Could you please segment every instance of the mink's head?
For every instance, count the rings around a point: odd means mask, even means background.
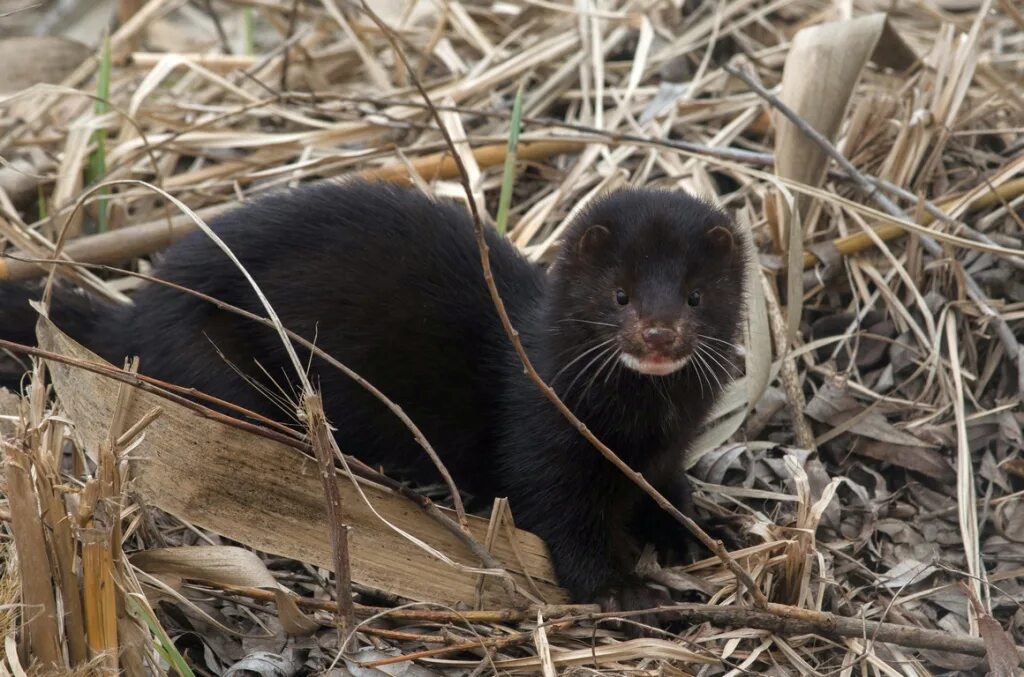
[[[739,232],[727,214],[685,193],[643,189],[632,189],[612,193],[596,201],[571,224],[552,272],[551,320],[554,332],[568,345],[565,363],[578,357],[575,371],[593,368],[586,365],[621,367],[652,377],[668,376],[692,364],[696,377],[710,385],[717,380],[720,387],[732,359],[743,311],[746,253]]]

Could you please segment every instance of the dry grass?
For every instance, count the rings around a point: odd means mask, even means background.
[[[523,84],[525,117],[508,235],[537,261],[548,261],[571,215],[600,192],[631,184],[678,187],[713,197],[750,227],[760,263],[751,297],[746,376],[730,393],[690,457],[701,511],[745,535],[752,547],[733,556],[776,606],[754,613],[728,569],[714,558],[683,569],[652,570],[657,581],[707,603],[683,612],[685,627],[631,641],[597,617],[567,618],[555,607],[524,612],[379,609],[404,603],[356,585],[363,630],[343,661],[383,661],[403,653],[431,670],[819,674],[936,674],[983,669],[964,636],[981,637],[992,671],[1010,670],[1011,644],[1024,644],[1024,537],[1021,337],[1024,326],[1024,19],[1012,1],[900,3],[883,23],[841,24],[813,49],[843,48],[846,72],[807,46],[813,26],[890,8],[873,0],[731,0],[682,3],[610,0],[486,2],[381,0],[372,6],[390,24],[440,113],[469,172],[471,200],[490,219],[496,214],[512,100]],[[38,86],[0,101],[0,241],[19,257],[53,258],[55,250],[79,261],[148,267],[146,257],[196,224],[160,194],[164,190],[204,219],[255,195],[303,180],[359,173],[384,180],[409,180],[439,195],[467,200],[439,131],[384,34],[351,3],[241,0],[193,3],[151,0],[111,35],[109,69],[101,51],[55,86]],[[207,556],[247,574],[221,581],[207,559],[148,569],[123,553],[179,545],[226,545],[221,537],[151,509],[121,481],[121,458],[144,432],[131,420],[104,421],[108,444],[72,453],[63,447],[71,428],[48,393],[37,387],[17,411],[5,398],[0,423],[8,469],[0,513],[19,552],[0,578],[7,669],[16,672],[36,661],[142,673],[184,658],[196,668],[217,674],[245,657],[323,670],[337,657],[338,638],[329,626],[286,645],[284,635],[310,632],[310,616],[329,625],[334,587],[317,565],[220,549]],[[762,84],[824,133],[855,169],[859,182],[723,64]],[[948,633],[942,652],[878,626],[844,634],[818,612]],[[118,300],[138,279],[59,266],[56,271]],[[37,277],[42,270],[18,258],[0,259],[0,280]],[[96,104],[109,70],[109,105]],[[20,633],[6,614],[21,607]],[[292,604],[281,585],[302,597]]]

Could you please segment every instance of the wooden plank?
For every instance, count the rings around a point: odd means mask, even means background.
[[[128,421],[133,422],[158,405],[164,413],[147,428],[142,444],[131,452],[132,486],[146,504],[258,550],[330,568],[332,564],[322,490],[314,461],[288,446],[203,418],[187,408],[138,389],[129,404]],[[393,531],[374,515],[343,472],[338,479],[349,532],[353,581],[418,601],[475,604],[478,576],[449,565]],[[100,375],[50,360],[47,365],[61,403],[88,453],[92,453],[103,439],[116,402],[118,382]],[[471,552],[455,537],[408,500],[375,483],[359,480],[374,508],[389,521],[426,542],[458,563],[477,566]],[[544,543],[532,533],[519,530],[515,536],[523,562],[547,603],[564,603],[568,595],[556,585]],[[37,331],[41,348],[70,357],[99,362],[103,361],[58,331],[47,319],[41,318]],[[500,534],[493,551],[526,590],[522,572],[505,533]],[[488,582],[482,601],[486,607],[506,607],[513,604],[497,581]],[[485,540],[487,520],[470,517],[471,530],[481,543]]]

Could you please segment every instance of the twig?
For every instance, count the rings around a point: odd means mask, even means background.
[[[290,46],[284,49],[281,62],[280,83],[280,91],[288,91],[288,73],[290,66],[290,55],[291,51]],[[284,42],[287,46],[295,32],[298,10],[298,0],[293,0],[289,15],[288,21],[287,34]]]
[[[360,663],[364,667],[369,668],[405,662],[425,658],[435,657],[447,654],[480,649],[490,649],[501,648],[532,641],[533,637],[533,631],[526,631],[502,636],[482,638],[448,646],[424,650],[408,654],[379,659]],[[570,619],[545,624],[549,630],[555,632],[562,630],[570,626],[574,621]]]
[[[38,348],[0,339],[0,349],[62,363],[89,371],[135,387],[181,405],[204,417],[309,452],[310,448],[301,442],[297,433],[286,427],[284,433],[228,416],[192,400],[174,391],[184,391],[193,396],[213,402],[218,402],[217,398],[192,389],[181,388],[143,375],[129,373],[108,364],[91,362],[65,356]],[[258,419],[262,417],[258,414],[232,404],[231,406],[238,413]]]
[[[219,16],[213,7],[211,0],[202,0],[203,7],[214,26],[221,44],[221,47],[225,54],[231,55],[232,53],[230,42],[224,29]]]
[[[902,210],[874,185],[819,132],[812,127],[791,109],[745,73],[728,65],[722,65],[725,70],[739,79],[789,119],[800,131],[817,144],[840,165],[843,169],[866,194],[868,199],[872,199],[889,215],[900,218],[905,216]],[[977,305],[980,311],[995,324],[996,332],[1006,351],[1008,359],[1017,366],[1019,373],[1024,374],[1024,347],[1020,344],[1006,321],[992,308],[980,287],[967,270],[959,266],[959,274],[962,278],[968,295]],[[931,238],[921,235],[920,241],[924,249],[935,258],[942,258],[943,248]],[[1021,376],[1018,391],[1024,395],[1024,376]]]
[[[1024,178],[1020,178],[1008,182],[978,197],[968,205],[968,209],[978,209],[992,204],[1004,198],[1012,198],[1024,194]],[[927,201],[921,203],[931,216],[940,214],[944,217],[943,221],[958,226],[968,238],[991,245],[993,241],[983,234],[959,222],[953,220],[943,211],[946,205],[954,204],[958,200],[956,196],[943,200],[937,204]],[[834,240],[832,244],[840,254],[848,256],[875,247],[872,236],[864,232],[857,232]],[[887,241],[905,235],[907,231],[901,226],[890,223],[884,223],[872,228],[880,240]],[[876,185],[905,199],[916,199],[912,194],[890,182],[879,180]],[[818,259],[812,252],[806,251],[804,255],[803,266],[807,268],[814,266]],[[1006,256],[1007,260],[1016,268],[1021,268],[1021,258],[1014,256]],[[833,170],[834,175],[840,173]]]
[[[401,641],[409,641],[421,643],[436,643],[440,644],[451,643],[453,639],[451,636],[439,635],[427,635],[397,630],[367,626],[363,625],[359,630],[360,633]]]
[[[942,631],[906,625],[860,619],[773,603],[769,603],[764,610],[737,607],[700,604],[683,604],[623,612],[605,612],[569,617],[546,623],[546,627],[555,631],[563,630],[573,624],[610,618],[622,619],[653,614],[690,625],[709,623],[721,627],[748,628],[766,630],[784,637],[812,634],[834,639],[873,637],[875,641],[885,642],[904,647],[983,657],[987,654],[983,638],[947,633]],[[488,646],[514,644],[518,635],[508,637],[473,641],[463,644],[437,648],[365,663],[366,668]],[[1015,646],[1019,655],[1024,658],[1024,647]]]
[[[697,604],[687,604],[665,607],[644,611],[616,614],[623,617],[647,613],[668,614],[672,619],[692,624],[708,622],[719,626],[768,630],[783,636],[814,634],[832,638],[863,638],[871,636],[876,640],[905,647],[976,656],[986,656],[985,642],[982,638],[907,625],[866,620],[773,603],[769,603],[765,610],[743,609],[734,607]],[[1024,656],[1024,647],[1015,647],[1019,654]],[[577,621],[585,620],[589,617],[579,617]]]
[[[45,3],[42,2],[36,2],[4,12],[0,12],[0,19],[6,18],[14,15],[18,13],[31,10],[41,6]]]
[[[469,622],[474,623],[497,623],[501,624],[522,622],[536,617],[539,608],[548,619],[558,619],[568,616],[579,616],[599,612],[598,605],[533,605],[524,609],[509,609],[453,611],[433,609],[415,609],[378,607],[354,604],[354,613],[358,616],[366,617],[385,613],[388,618],[394,620],[451,623]],[[261,588],[237,586],[201,579],[194,579],[197,585],[219,589],[229,594],[261,601],[276,602],[276,592]],[[295,596],[294,600],[299,607],[333,613],[337,612],[338,604],[331,600]]]
[[[767,604],[767,598],[750,577],[729,554],[722,542],[711,538],[696,522],[685,515],[647,481],[641,473],[635,471],[595,436],[583,422],[578,419],[537,372],[522,345],[517,330],[513,327],[493,277],[483,223],[478,212],[466,170],[444,123],[394,35],[393,30],[370,9],[366,0],[361,0],[364,11],[380,28],[408,72],[413,83],[428,107],[445,141],[450,146],[471,211],[485,282],[504,329],[529,377],[572,426],[629,479],[686,528],[717,556],[736,577],[739,586],[748,590],[760,608]]]

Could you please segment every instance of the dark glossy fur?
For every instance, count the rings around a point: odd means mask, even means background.
[[[388,185],[321,183],[263,199],[218,218],[212,225],[261,286],[285,324],[361,374],[401,406],[422,429],[462,488],[479,497],[508,496],[519,526],[537,532],[549,545],[559,579],[579,601],[602,600],[611,607],[642,607],[650,601],[632,575],[634,534],[654,539],[662,548],[685,537],[575,431],[527,378],[499,322],[484,282],[470,218],[460,206],[434,201],[417,192]],[[690,496],[678,463],[725,383],[741,316],[744,263],[739,240],[714,241],[706,234],[717,225],[733,230],[726,215],[682,193],[630,189],[603,198],[576,220],[549,275],[522,258],[512,245],[489,229],[487,235],[495,278],[511,318],[540,373],[599,438],[687,510]],[[59,324],[96,352],[120,365],[124,355],[139,354],[143,373],[197,389],[283,420],[291,414],[238,374],[239,370],[277,395],[293,393],[290,365],[275,333],[180,292],[150,283],[136,294],[133,308],[102,308],[87,323],[78,311],[64,316],[59,302],[51,314]],[[341,373],[315,359],[311,365],[341,449],[367,462],[406,470],[422,481],[435,479],[433,467],[400,421]],[[170,248],[155,275],[260,314],[264,311],[237,269],[206,236],[196,232]],[[606,346],[581,355],[605,339],[617,350],[634,345],[639,320],[670,317],[681,325],[680,351],[702,342],[720,349],[714,376],[691,363],[668,376],[645,376],[624,366]],[[16,324],[25,335],[25,320],[12,305],[24,303],[24,291],[0,286],[0,332],[11,335]],[[698,307],[686,303],[694,289],[704,292]],[[615,301],[619,288],[629,291],[628,306]],[[597,236],[585,234],[593,224],[603,225]]]

